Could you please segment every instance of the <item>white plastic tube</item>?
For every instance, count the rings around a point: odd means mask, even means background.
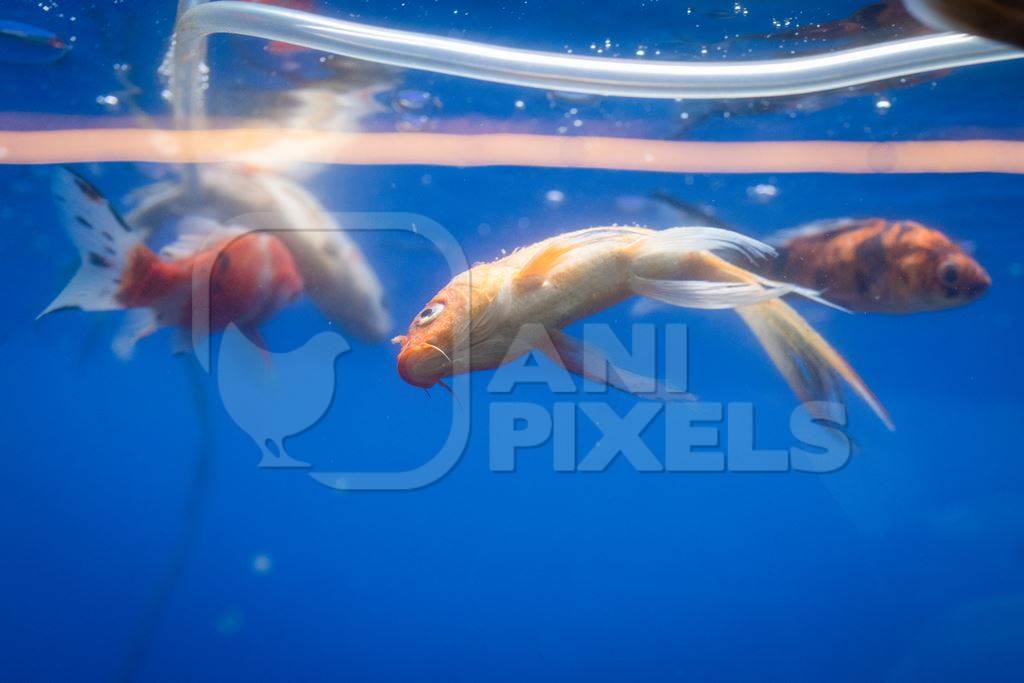
[[[179,124],[192,127],[203,122],[203,62],[208,34],[231,33],[285,42],[336,54],[402,67],[425,70],[498,83],[587,94],[647,98],[721,99],[793,95],[861,84],[928,71],[1022,57],[1024,52],[970,35],[947,33],[901,40],[818,55],[767,60],[720,62],[692,62],[586,57],[502,47],[366,25],[273,6],[229,0],[180,0],[174,52],[173,95]]]

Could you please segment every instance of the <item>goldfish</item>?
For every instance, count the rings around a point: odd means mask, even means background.
[[[297,183],[277,174],[226,167],[201,169],[199,199],[193,200],[182,184],[172,181],[155,183],[135,193],[136,207],[126,215],[129,222],[150,232],[167,220],[203,210],[222,222],[244,214],[251,227],[271,231],[290,251],[305,285],[305,293],[326,318],[357,338],[369,343],[386,340],[392,324],[382,283],[358,246],[316,198]]]
[[[941,232],[911,220],[892,221],[879,218],[824,220],[781,232],[769,240],[779,250],[779,258],[771,262],[768,274],[783,281],[817,289],[830,301],[854,311],[902,314],[947,309],[967,304],[981,297],[991,285],[991,277],[978,262]]]
[[[163,327],[178,328],[180,344],[191,338],[182,334],[192,329],[194,282],[209,282],[209,332],[219,332],[232,323],[262,346],[259,327],[301,294],[304,284],[293,257],[282,241],[271,235],[226,227],[183,234],[180,240],[157,253],[144,244],[143,236],[121,217],[95,186],[79,175],[63,168],[54,175],[53,190],[59,209],[82,259],[79,269],[62,291],[38,317],[66,308],[96,311],[131,309],[135,311],[114,343],[114,351],[121,357],[129,357],[138,341]]]
[[[941,232],[912,220],[890,220],[879,218],[842,218],[821,220],[780,231],[766,240],[778,250],[779,257],[767,263],[761,274],[783,281],[820,290],[822,298],[852,311],[903,314],[942,310],[965,305],[981,297],[992,283],[989,274],[975,259]],[[677,218],[697,221],[725,229],[730,227],[703,209],[658,191],[651,198],[675,211]]]
[[[821,302],[818,292],[796,285],[774,281],[729,262],[724,256],[761,260],[775,256],[773,247],[735,232],[711,227],[681,227],[657,231],[638,227],[596,227],[554,236],[489,263],[478,264],[457,276],[438,292],[413,319],[407,333],[392,340],[401,347],[397,359],[398,373],[408,384],[428,388],[455,374],[495,368],[536,349],[575,375],[607,381],[609,385],[634,394],[636,375],[611,365],[600,351],[565,333],[563,327],[634,296],[646,297],[684,308],[732,309],[743,319],[801,401],[816,401],[837,396],[841,377],[891,429],[892,423],[884,407],[845,359],[780,297],[793,293]],[[651,397],[668,399],[673,391],[660,384]],[[608,368],[608,377],[594,377],[594,367]]]

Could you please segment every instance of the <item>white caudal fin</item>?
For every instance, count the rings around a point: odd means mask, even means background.
[[[720,282],[714,281],[660,280],[634,276],[631,281],[632,287],[638,295],[680,307],[707,309],[729,309],[779,298],[792,294],[801,296],[844,312],[850,311],[825,299],[817,291],[788,283],[778,282],[754,275],[756,282]]]
[[[776,252],[771,246],[733,231],[711,227],[675,228],[658,232],[639,242],[634,249],[634,266],[637,272],[644,272],[644,261],[678,264],[679,270],[662,279],[653,279],[637,274],[631,278],[631,287],[639,295],[681,307],[711,309],[728,309],[795,294],[835,308],[841,308],[821,297],[819,292],[793,284],[774,281],[734,265],[712,254],[720,254],[725,257],[740,255],[753,262],[775,256]],[[704,273],[694,278],[689,272],[687,264],[700,266],[694,272]],[[725,274],[724,282],[717,278]]]
[[[139,241],[130,228],[116,212],[105,197],[89,182],[72,171],[61,168],[53,176],[52,188],[59,212],[80,255],[81,263],[79,269],[64,289],[38,317],[63,308],[77,308],[88,311],[116,310],[124,307],[115,299],[129,252]]]
[[[753,261],[772,257],[776,255],[774,248],[760,241],[733,231],[715,227],[677,227],[655,232],[638,244],[635,253],[637,259],[671,253],[680,256],[690,252],[708,251],[725,256],[732,255],[741,255]]]

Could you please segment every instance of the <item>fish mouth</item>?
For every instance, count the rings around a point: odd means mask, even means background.
[[[966,290],[966,294],[969,298],[974,299],[978,298],[985,294],[992,284],[991,276],[986,271],[982,270],[978,275],[975,282],[970,285]]]
[[[399,353],[397,361],[398,372],[401,378],[410,385],[422,388],[428,388],[433,386],[444,377],[451,374],[451,364],[446,355],[436,346],[421,343],[419,344],[405,344]]]

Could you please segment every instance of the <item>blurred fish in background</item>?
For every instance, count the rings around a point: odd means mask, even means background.
[[[378,343],[387,337],[392,324],[386,303],[384,287],[357,244],[314,196],[297,183],[282,176],[224,166],[204,169],[198,198],[194,197],[184,185],[176,181],[164,181],[143,188],[133,195],[138,205],[126,215],[129,222],[148,232],[192,214],[204,215],[219,221],[228,221],[244,216],[248,229],[271,232],[287,246],[305,283],[304,291],[325,317],[346,332],[365,342]]]
[[[882,41],[915,37],[932,33],[933,29],[922,23],[905,8],[901,0],[885,0],[865,6],[847,17],[827,22],[802,24],[767,33],[738,35],[711,46],[715,51],[736,50],[746,46],[752,55],[770,50],[794,54],[803,53],[825,45],[831,50],[864,46]],[[837,106],[854,97],[873,96],[880,98],[879,110],[884,111],[888,104],[883,95],[889,91],[935,80],[949,74],[950,70],[939,71],[878,81],[867,84],[805,94],[767,98],[712,100],[701,102],[687,102],[682,112],[675,137],[685,137],[694,129],[714,119],[768,115],[783,113],[792,117],[813,113]]]
[[[911,220],[890,220],[879,218],[841,218],[823,220],[778,232],[767,240],[779,252],[764,275],[820,291],[827,300],[853,311],[904,314],[941,310],[965,305],[981,297],[992,283],[989,274],[968,252],[941,232]],[[674,210],[679,221],[726,228],[727,224],[702,208],[679,200],[663,192],[655,192],[654,198]]]
[[[18,21],[0,19],[0,63],[21,64],[48,64],[61,59],[70,50],[67,43],[51,31]]]
[[[968,33],[1024,48],[1024,3],[1019,0],[901,0],[906,9],[916,20],[937,31],[952,31]]]

